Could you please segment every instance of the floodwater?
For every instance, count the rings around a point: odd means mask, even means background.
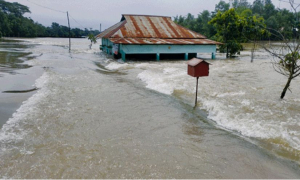
[[[300,104],[299,78],[294,80],[284,100],[280,100],[279,96],[286,81],[285,77],[274,72],[268,55],[262,50],[257,51],[254,63],[250,63],[250,51],[246,49],[239,58],[226,60],[222,54],[217,54],[217,60],[210,60],[210,76],[199,79],[198,107],[194,108],[195,85],[196,80],[186,74],[187,65],[185,61],[153,61],[147,62],[114,60],[100,52],[96,43],[90,51],[88,39],[72,39],[72,52],[68,52],[68,39],[39,38],[41,39],[23,39],[16,41],[8,40],[0,42],[0,111],[1,115],[0,146],[0,178],[300,178]],[[210,56],[198,54],[201,58]]]

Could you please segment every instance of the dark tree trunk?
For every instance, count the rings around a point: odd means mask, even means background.
[[[226,47],[226,58],[230,57],[229,56],[228,49],[228,44]]]
[[[253,63],[254,57],[254,49],[252,49],[251,52],[251,63]]]
[[[256,45],[256,40],[254,40],[253,46],[251,50],[251,64],[254,60],[254,56]]]
[[[284,88],[281,94],[281,99],[283,99],[286,93],[286,92],[288,89],[290,85],[292,78],[291,74],[290,77],[289,77],[285,87]]]

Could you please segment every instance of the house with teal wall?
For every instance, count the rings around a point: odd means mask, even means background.
[[[222,43],[211,40],[200,34],[174,23],[170,17],[162,16],[140,15],[123,14],[121,20],[121,21],[102,32],[97,37],[99,40],[101,37],[102,44],[100,48],[103,52],[112,55],[116,58],[120,58],[124,61],[129,58],[140,57],[140,56],[152,58],[159,60],[163,58],[174,57],[178,57],[186,60],[197,56],[197,53],[211,53],[213,60],[215,57],[217,45]]]

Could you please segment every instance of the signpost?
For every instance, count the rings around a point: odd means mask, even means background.
[[[209,74],[209,63],[201,59],[194,58],[190,60],[189,60],[187,64],[188,64],[188,75],[193,76],[191,77],[196,77],[196,92],[195,103],[195,107],[197,106],[197,102],[198,86],[198,81],[199,77],[208,76]]]

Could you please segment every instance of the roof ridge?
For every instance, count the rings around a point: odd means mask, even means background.
[[[142,16],[155,17],[164,17],[171,18],[171,16],[167,16],[155,15],[149,15],[135,14],[122,14],[122,16]]]

